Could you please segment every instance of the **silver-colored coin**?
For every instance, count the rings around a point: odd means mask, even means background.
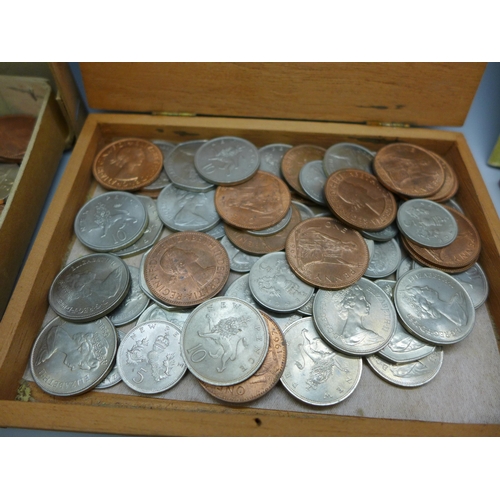
[[[454,209],[458,211],[463,214],[464,214],[464,212],[460,205],[456,202],[456,200],[452,198],[453,199],[448,200],[442,204],[449,206]]]
[[[233,245],[225,235],[221,240],[221,244],[225,249],[227,251],[230,263],[230,269],[235,272],[244,273],[249,272],[253,265],[258,261],[260,257],[248,254]]]
[[[393,300],[393,291],[396,284],[396,280],[381,279],[377,279],[373,282],[377,285],[382,289],[391,300]]]
[[[33,377],[38,386],[46,392],[56,396],[72,396],[86,392],[98,385],[111,370],[117,347],[117,337],[114,326],[106,317],[91,322],[77,324],[66,321],[60,317],[56,317],[44,327],[38,336],[32,348],[30,359],[30,366]]]
[[[15,164],[8,164],[0,163],[0,200],[5,201],[10,193],[13,185],[15,181],[19,172],[19,165]]]
[[[93,254],[76,259],[68,264],[56,277],[51,286],[48,299],[51,307],[62,318],[75,322],[86,322],[95,320],[108,314],[116,308],[126,298],[130,285],[130,275],[127,265],[118,257],[108,254]]]
[[[424,266],[419,263],[415,261],[413,261],[412,264],[412,270],[415,269],[423,269],[429,266]]]
[[[459,281],[471,298],[475,308],[479,308],[486,301],[489,291],[488,281],[484,272],[478,263],[475,263],[470,269],[464,272],[452,275],[453,277]]]
[[[398,227],[395,221],[384,229],[380,231],[365,231],[363,230],[359,232],[366,238],[371,239],[375,241],[387,241],[396,237],[399,232]]]
[[[165,162],[173,149],[175,148],[176,144],[169,142],[170,141],[158,140],[155,139],[150,142],[153,142],[162,151],[163,157],[163,165],[165,165]]]
[[[299,182],[302,188],[309,198],[320,205],[326,205],[326,198],[324,192],[324,188],[327,178],[323,169],[323,160],[310,161],[301,167],[299,174]]]
[[[116,358],[119,372],[123,382],[132,389],[143,394],[155,394],[163,392],[169,389],[179,382],[186,371],[186,365],[182,356],[181,343],[181,330],[174,324],[164,321],[151,321],[138,325],[130,330],[119,346]]]
[[[274,234],[280,231],[286,227],[290,221],[292,216],[293,211],[290,207],[288,211],[284,218],[276,224],[267,229],[256,231],[246,231],[250,234],[258,236],[265,236]]]
[[[302,221],[306,220],[307,219],[315,217],[315,213],[307,206],[302,203],[295,201],[291,200],[293,201],[291,203],[295,205],[298,209],[300,213]]]
[[[254,299],[249,287],[249,274],[244,274],[244,275],[236,279],[226,290],[224,295],[228,297],[237,298],[245,301],[249,303],[254,307],[259,308],[260,306]]]
[[[291,269],[286,258],[285,252],[272,252],[261,257],[253,266],[249,274],[249,287],[256,301],[264,307],[273,311],[280,313],[286,313],[298,310],[308,302],[312,296],[315,289],[298,278]]]
[[[348,354],[362,356],[376,353],[388,344],[396,328],[396,313],[392,302],[379,286],[365,278],[361,278],[357,283],[341,290],[318,290],[313,306],[313,316],[317,329],[325,341],[340,351]]]
[[[407,256],[402,259],[400,264],[396,272],[396,279],[399,280],[404,274],[412,269],[413,262],[414,262],[412,258]]]
[[[265,311],[278,325],[282,331],[283,331],[295,322],[303,318],[303,316],[299,314],[295,313],[279,314],[280,313]]]
[[[131,278],[131,285],[128,294],[119,306],[110,313],[109,312],[108,317],[115,326],[119,326],[127,324],[131,322],[140,316],[149,304],[150,299],[142,290],[139,284],[139,269],[136,267],[128,265]]]
[[[182,333],[182,347],[185,359],[189,369],[194,376],[200,380],[215,385],[225,386],[239,383],[248,378],[258,370],[267,354],[269,343],[269,335],[266,323],[259,311],[247,302],[239,299],[226,297],[215,297],[204,302],[197,307],[186,321]]]
[[[353,393],[359,382],[362,371],[362,357],[346,356],[334,350],[322,340],[316,329],[312,318],[308,317],[295,322],[284,331],[284,335],[287,347],[287,357],[285,369],[281,378],[282,385],[295,397],[311,405],[324,406],[334,405],[344,400]]]
[[[311,316],[313,313],[313,305],[316,294],[314,293],[310,300],[303,306],[302,307],[298,309],[298,312],[303,315]]]
[[[384,379],[396,385],[404,387],[416,387],[421,386],[431,381],[438,373],[442,365],[443,359],[443,351],[442,347],[437,347],[435,351],[420,359],[412,362],[402,363],[394,363],[376,355],[367,357],[368,363],[377,374]]]
[[[362,170],[373,174],[372,165],[374,154],[369,150],[356,144],[350,143],[339,143],[330,147],[326,152],[324,156],[323,163],[324,172],[328,176],[339,170],[351,168]]]
[[[194,158],[196,153],[201,146],[207,142],[206,140],[196,140],[178,144],[172,151],[163,165],[171,182],[178,188],[190,191],[199,192],[205,192],[214,189],[214,184],[205,181],[198,173],[194,164]]]
[[[257,148],[250,142],[244,139],[237,137],[226,136],[213,139],[209,141],[198,149],[195,156],[195,166],[200,176],[208,182],[218,185],[231,185],[241,183],[251,178],[256,172],[259,166],[259,154]]]
[[[116,359],[115,358],[112,368],[103,381],[94,388],[98,390],[103,390],[112,387],[120,382],[121,382],[121,377],[118,370],[116,363]],[[116,330],[117,334],[117,338],[118,344],[122,341],[126,334],[120,330]]]
[[[147,212],[140,200],[135,195],[125,192],[110,191],[88,201],[80,210],[75,218],[74,227],[76,235],[83,245],[95,251],[100,252],[118,251],[135,243],[145,231],[148,225],[148,217]]]
[[[364,238],[366,244],[368,248],[369,258],[372,259],[375,249],[375,245],[374,241],[370,239]]]
[[[391,275],[397,270],[401,262],[401,251],[398,242],[394,239],[384,242],[374,242],[374,250],[369,262],[369,264],[364,276],[371,278],[383,278]]]
[[[137,197],[144,206],[147,211],[148,217],[148,226],[140,238],[133,244],[121,250],[110,252],[120,257],[129,257],[143,252],[154,245],[160,237],[164,226],[158,214],[156,207],[156,202],[147,196],[137,195]]]
[[[258,149],[260,165],[258,169],[271,173],[284,180],[281,170],[281,165],[284,154],[293,147],[291,145],[281,144],[278,143],[274,144],[270,144]]]
[[[219,240],[225,236],[224,222],[220,221],[214,228],[207,231],[206,232],[206,233],[214,238]]]
[[[469,335],[472,330],[475,319],[475,310],[471,298],[460,283],[450,275],[436,269],[423,268],[409,271],[397,282],[394,292],[394,300],[397,311],[404,326],[417,337],[429,343],[440,345],[452,344],[460,341]]]
[[[174,324],[182,331],[183,326],[185,321],[191,313],[193,309],[175,309],[167,310],[155,304],[153,304],[146,309],[138,319],[136,325],[153,321],[167,321]]]
[[[161,171],[157,179],[150,184],[142,188],[143,191],[154,191],[165,188],[170,182],[170,180],[164,170],[161,170]]]
[[[215,189],[207,192],[193,192],[180,189],[171,184],[164,189],[160,193],[157,200],[157,208],[159,216],[167,228],[173,231],[200,231],[205,232],[215,227],[220,221],[220,217],[216,210],[214,201]]]
[[[412,199],[401,204],[397,213],[397,223],[400,230],[405,236],[416,243],[427,247],[438,248],[448,245],[454,241],[458,233],[458,227],[455,219],[449,211],[438,203],[424,199]]]

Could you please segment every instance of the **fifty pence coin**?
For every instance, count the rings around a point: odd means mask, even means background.
[[[359,145],[352,143],[337,143],[329,148],[325,153],[323,161],[323,168],[327,177],[337,170],[348,169],[356,169],[363,170],[369,173],[373,174],[372,165],[373,159],[375,155],[373,152]]]
[[[281,164],[284,154],[293,146],[284,144],[269,144],[259,149],[259,156],[260,164],[259,169],[273,174],[282,179],[283,179],[281,172]]]
[[[324,342],[318,334],[312,319],[307,317],[293,323],[284,332],[287,349],[287,359],[285,369],[281,379],[283,386],[296,398],[311,405],[326,406],[337,404],[350,396],[357,386],[361,377],[362,369],[362,357],[346,356],[333,349]]]
[[[268,351],[269,343],[269,335],[266,321],[258,311],[246,301],[227,297],[215,297],[198,306],[186,321],[182,333],[182,347],[185,359],[189,369],[196,378],[209,384],[227,386],[240,383],[252,376],[261,366]]]
[[[120,376],[127,386],[136,391],[143,394],[155,394],[163,392],[169,389],[179,382],[186,371],[186,365],[183,358],[181,348],[181,330],[173,324],[165,321],[152,321],[138,325],[129,331],[120,344],[117,354],[116,361]]]

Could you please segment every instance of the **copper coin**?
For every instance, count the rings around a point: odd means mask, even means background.
[[[238,228],[256,231],[266,229],[276,224],[284,218],[288,211],[291,203],[291,196],[287,185],[282,180],[270,173],[259,171],[249,180],[236,186],[219,186],[216,191],[215,198],[216,211],[225,222]]]
[[[394,195],[381,185],[375,176],[365,171],[357,169],[343,169],[332,173],[328,178],[325,185],[325,194],[328,205],[334,214],[345,223],[357,229],[371,231],[378,231],[387,227],[395,220],[397,213],[397,205]]]
[[[428,197],[438,192],[444,182],[445,176],[444,168],[431,152],[422,147],[405,143],[392,143],[379,150],[374,159],[373,165],[375,173],[381,183],[390,191],[410,197]]]
[[[295,226],[301,222],[301,215],[299,210],[296,206],[291,204],[292,214],[290,221],[287,226],[280,231],[271,235],[264,236],[251,234],[244,230],[225,224],[225,234],[232,243],[241,250],[250,254],[258,255],[262,255],[283,250],[288,236]]]
[[[317,160],[323,160],[326,149],[313,145],[298,145],[287,151],[283,157],[281,167],[282,174],[288,184],[303,197],[307,199],[308,197],[302,188],[299,181],[299,174],[302,167],[307,163]]]
[[[172,234],[159,241],[150,251],[145,259],[144,272],[147,287],[156,298],[167,305],[182,307],[193,307],[214,296],[220,291],[228,280],[230,269],[229,257],[226,251],[219,241],[204,233],[189,231]]]
[[[253,401],[263,396],[267,393],[278,383],[286,365],[286,344],[280,328],[276,322],[269,316],[263,312],[259,311],[266,322],[268,328],[270,339],[268,351],[266,356],[262,364],[255,374],[241,383],[229,386],[217,386],[200,381],[203,388],[211,395],[223,401],[231,403],[244,403]]]
[[[5,115],[0,118],[0,157],[2,162],[9,162],[16,163],[21,162],[23,158],[31,138],[36,121],[36,117],[28,115]]]
[[[163,166],[163,155],[159,147],[147,140],[131,138],[116,141],[103,148],[95,158],[93,166],[93,174],[97,181],[105,188],[113,190],[135,191],[152,183],[161,173]]]
[[[431,152],[431,153],[440,163],[443,166],[445,174],[445,179],[443,185],[438,192],[433,195],[428,197],[429,200],[439,202],[444,202],[448,200],[454,196],[458,190],[459,185],[458,178],[454,170],[449,163],[440,156],[436,154]]]
[[[330,217],[318,217],[304,220],[293,229],[286,242],[285,250],[288,263],[296,275],[309,285],[324,289],[333,290],[344,288],[353,284],[361,278],[368,267],[370,258],[367,244],[359,232],[350,228]]]

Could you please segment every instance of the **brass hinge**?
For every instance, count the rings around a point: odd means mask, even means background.
[[[493,167],[500,167],[500,135],[493,150],[489,158],[487,164]]]
[[[389,127],[406,128],[410,128],[410,124],[406,123],[392,122],[383,122],[371,121],[367,121],[366,124],[370,126],[378,126]]]
[[[153,111],[152,114],[156,116],[174,116],[193,117],[197,115],[195,113],[183,112],[170,112],[166,111],[158,112]]]

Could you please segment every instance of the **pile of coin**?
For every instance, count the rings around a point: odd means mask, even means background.
[[[363,359],[380,377],[402,387],[416,387],[435,378],[443,361],[443,346],[463,340],[472,331],[476,308],[484,303],[489,288],[477,261],[481,244],[472,223],[455,206],[446,206],[459,188],[455,173],[442,157],[421,147],[403,143],[389,144],[376,153],[354,143],[337,143],[327,149],[311,144],[269,144],[259,149],[245,139],[226,136],[177,144],[133,138],[116,140],[97,153],[93,170],[97,182],[108,191],[87,201],[75,218],[75,233],[82,244],[95,253],[69,263],[54,280],[48,301],[58,317],[43,329],[33,348],[31,367],[36,382],[50,394],[72,395],[101,386],[117,361],[109,387],[121,380],[137,393],[156,394],[172,388],[188,370],[211,396],[232,403],[247,403],[269,392],[279,381],[295,398],[316,406],[336,405],[353,393],[361,378]],[[122,258],[141,256],[138,268],[124,263]],[[118,338],[116,326],[128,331]]]

